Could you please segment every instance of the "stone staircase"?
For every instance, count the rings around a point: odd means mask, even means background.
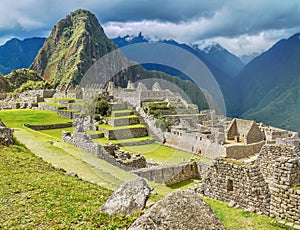
[[[106,119],[107,124],[98,126],[100,130],[104,133],[104,137],[109,140],[116,140],[131,139],[130,143],[134,143],[133,138],[137,138],[144,137],[148,136],[148,131],[145,125],[140,123],[139,116],[136,115],[130,107],[129,109],[127,103],[113,103],[112,106],[111,116]],[[126,145],[125,143],[123,140],[123,144]]]

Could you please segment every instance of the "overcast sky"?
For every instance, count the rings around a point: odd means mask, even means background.
[[[0,0],[0,44],[13,37],[22,38],[37,36],[48,36],[52,27],[70,12],[79,8],[88,9],[95,14],[109,37],[136,35],[141,32],[146,36],[153,39],[172,39],[186,43],[204,43],[217,42],[235,54],[240,55],[255,52],[261,52],[267,49],[280,39],[287,38],[295,33],[300,32],[300,0],[294,0],[188,0],[64,0],[22,0],[18,1]]]

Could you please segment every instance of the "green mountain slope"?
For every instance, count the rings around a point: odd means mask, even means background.
[[[4,75],[8,74],[13,70],[21,68],[28,68],[34,59],[37,54],[39,50],[42,46],[45,40],[45,38],[41,38],[36,37],[32,38],[27,38],[23,40],[20,40],[16,38],[13,38],[5,43],[5,44],[0,46],[0,72]]]
[[[71,84],[75,85],[79,83],[83,75],[95,61],[115,48],[114,44],[106,36],[95,15],[85,10],[77,10],[70,14],[64,19],[61,20],[52,30],[50,35],[46,40],[43,46],[36,57],[30,68],[37,71],[47,80],[55,86]]]
[[[8,83],[6,79],[0,74],[0,93],[4,93],[10,91],[10,88]]]
[[[300,34],[297,34],[288,39],[279,41],[269,50],[256,58],[248,64],[239,76],[239,96],[241,97],[239,111],[243,118],[258,120],[268,124],[293,130],[300,131],[300,121],[297,117],[300,111],[300,100],[298,92],[300,92],[300,40],[299,38]]]
[[[25,83],[29,81],[33,81],[35,82],[39,81],[43,81],[43,79],[40,74],[33,70],[25,69],[20,69],[12,71],[9,75],[3,76],[9,85],[10,92],[11,91],[13,91],[18,88]]]

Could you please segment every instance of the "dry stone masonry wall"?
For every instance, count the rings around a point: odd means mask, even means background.
[[[295,158],[281,157],[275,160],[274,177],[274,182],[271,187],[271,200],[270,217],[276,217],[292,221],[300,225],[300,157]]]
[[[183,163],[176,165],[165,165],[142,169],[136,170],[135,169],[134,173],[139,176],[155,182],[163,184],[170,185],[189,179],[194,178],[200,178],[199,167],[197,163],[198,162],[193,161],[188,163]]]
[[[98,157],[105,160],[111,164],[127,171],[135,170],[141,168],[146,167],[147,163],[146,164],[146,160],[143,156],[136,154],[138,155],[133,155],[129,153],[122,152],[122,151],[118,152],[118,147],[115,145],[102,146],[102,145],[94,143],[89,135],[84,131],[84,130],[80,129],[75,131],[73,135],[69,132],[63,131],[62,141],[63,141],[73,145],[93,154]]]
[[[226,202],[232,201],[241,207],[266,214],[269,214],[270,204],[270,192],[267,184],[266,183],[258,166],[247,165],[233,160],[220,158],[215,160],[214,164],[210,168],[199,191],[208,197]]]

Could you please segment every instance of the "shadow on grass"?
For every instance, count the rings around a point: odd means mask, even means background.
[[[181,188],[183,189],[190,185],[194,183],[193,180],[193,179],[197,179],[195,178],[191,179],[185,180],[175,184],[168,186],[169,187],[172,189],[177,189]]]

